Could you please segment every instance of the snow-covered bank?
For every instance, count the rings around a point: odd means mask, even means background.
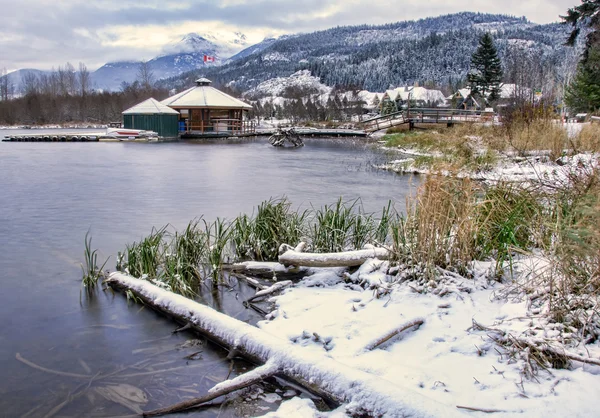
[[[532,359],[495,342],[496,332],[481,330],[476,324],[500,330],[511,336],[560,342],[568,332],[548,323],[543,313],[535,309],[531,297],[515,291],[514,283],[501,284],[490,278],[491,263],[475,263],[474,279],[467,279],[448,272],[440,282],[430,282],[423,292],[416,292],[412,282],[394,283],[395,277],[382,273],[385,269],[362,275],[364,279],[391,284],[393,289],[386,297],[376,298],[373,291],[345,283],[335,270],[321,270],[315,278],[300,283],[273,299],[277,307],[268,320],[259,324],[261,329],[290,341],[310,353],[321,354],[350,367],[365,372],[469,414],[484,414],[480,411],[497,412],[496,416],[519,416],[536,417],[559,416],[586,417],[595,415],[600,405],[596,390],[599,381],[600,367],[575,361],[566,369],[540,369],[536,375],[529,375]],[[404,332],[401,336],[372,351],[364,350],[368,341],[412,317],[422,317],[425,323],[417,330]],[[525,281],[538,271],[545,260],[525,257],[513,267],[519,281]],[[283,405],[278,413],[271,413],[268,417],[285,416],[296,409],[301,416],[328,416],[312,409],[307,403],[295,400]],[[583,357],[600,358],[600,347],[596,344],[569,348]],[[344,416],[340,407],[332,416]]]
[[[399,149],[395,150],[404,157],[385,164],[375,165],[375,168],[402,173],[452,175],[461,178],[469,178],[482,181],[497,182],[503,181],[510,182],[558,182],[564,184],[570,176],[584,170],[590,170],[600,166],[600,154],[594,153],[583,153],[562,157],[555,161],[550,160],[548,156],[543,154],[524,157],[518,157],[506,155],[500,155],[497,164],[484,170],[472,171],[465,169],[455,172],[451,172],[447,170],[437,170],[417,165],[415,157],[439,157],[440,153],[427,153],[412,149]]]
[[[141,299],[146,303],[163,311],[189,321],[214,340],[226,347],[230,347],[250,358],[267,364],[269,369],[319,388],[334,399],[346,403],[347,407],[359,414],[366,413],[373,416],[401,417],[406,416],[434,417],[441,416],[459,416],[458,412],[447,406],[404,386],[392,384],[369,372],[334,360],[331,356],[296,344],[292,341],[254,327],[184,297],[163,289],[143,279],[137,279],[118,272],[110,275],[109,284],[125,289]],[[212,389],[222,388],[224,384],[219,384]],[[238,377],[231,380],[240,381],[244,377]]]

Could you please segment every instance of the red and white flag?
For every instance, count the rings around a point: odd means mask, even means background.
[[[203,59],[205,63],[207,63],[214,62],[215,61],[215,57],[213,56],[204,55]]]

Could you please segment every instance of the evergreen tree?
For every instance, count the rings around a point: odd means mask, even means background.
[[[581,0],[581,5],[568,9],[567,16],[562,16],[563,23],[572,25],[573,29],[566,43],[567,45],[574,46],[582,28],[587,26],[592,30],[587,33],[586,40],[586,49],[584,53],[584,61],[588,56],[588,52],[591,48],[600,46],[600,0]]]
[[[500,89],[500,84],[502,79],[503,73],[500,59],[498,58],[497,51],[490,33],[485,33],[480,40],[478,49],[473,54],[471,60],[471,68],[467,76],[467,79],[470,85],[472,94],[478,94],[487,100],[492,101],[499,99]]]
[[[579,63],[577,73],[573,81],[566,90],[565,99],[567,106],[572,110],[578,112],[594,112],[600,110],[600,47],[590,47],[587,52],[587,58]]]

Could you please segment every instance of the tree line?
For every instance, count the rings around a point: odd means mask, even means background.
[[[84,63],[80,63],[77,70],[72,64],[68,63],[46,74],[25,73],[21,81],[21,91],[17,92],[4,71],[0,75],[0,125],[32,125],[69,123],[100,124],[121,120],[122,111],[150,97],[160,100],[168,97],[169,91],[154,84],[152,73],[145,63],[141,63],[137,80],[132,83],[123,83],[121,91],[111,92],[92,89],[90,73]]]

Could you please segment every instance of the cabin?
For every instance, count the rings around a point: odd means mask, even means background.
[[[255,133],[254,121],[247,120],[247,112],[251,110],[252,106],[223,92],[211,86],[211,81],[205,78],[201,78],[195,81],[196,86],[179,93],[162,101],[163,105],[175,110],[179,113],[179,131],[182,136],[232,136]]]
[[[472,96],[470,87],[465,87],[467,88],[460,89],[455,93],[447,97],[446,100],[450,103],[450,107],[455,109],[468,110],[476,110],[481,108],[479,102]]]
[[[160,137],[167,138],[178,138],[178,132],[179,112],[159,102],[152,97],[122,112],[123,120],[123,127],[130,129],[138,129],[157,132]]]

